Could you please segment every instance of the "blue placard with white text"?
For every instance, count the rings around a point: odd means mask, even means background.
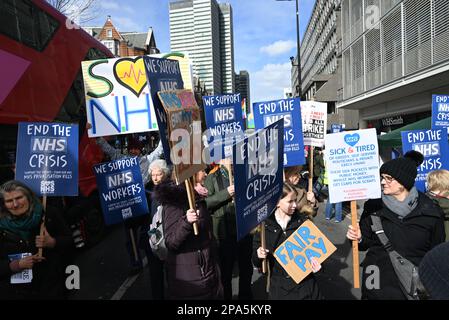
[[[203,102],[206,124],[208,130],[207,135],[210,152],[210,161],[218,161],[232,156],[232,146],[235,142],[244,138],[244,122],[240,94],[229,94],[225,95],[207,96],[203,97]]]
[[[437,130],[435,129],[449,128],[449,95],[432,95],[432,121],[431,128]]]
[[[424,162],[418,168],[418,174],[415,181],[415,185],[419,191],[426,192],[426,177],[429,172],[440,169],[449,169],[449,152],[448,135],[447,130],[443,129],[444,130],[423,130],[405,131],[401,132],[403,153],[404,155],[407,151],[414,150],[423,154],[424,158]]]
[[[106,225],[116,224],[133,217],[144,215],[149,213],[146,197],[139,165],[138,157],[129,158],[121,158],[121,159],[95,165],[94,170],[96,177],[102,209]]]
[[[78,195],[78,124],[53,123],[35,122],[20,122],[18,129],[16,164],[16,180],[22,181],[29,187],[39,196],[74,196]]]
[[[283,121],[280,120],[236,143],[233,147],[234,181],[235,189],[235,199],[237,234],[237,240],[240,240],[259,224],[267,218],[276,208],[278,201],[282,194],[283,184],[283,164],[282,166],[284,144],[281,138],[284,132]]]
[[[156,116],[165,158],[168,164],[172,164],[170,157],[170,149],[168,141],[169,140],[167,126],[168,125],[167,116],[157,94],[158,91],[166,91],[182,89],[184,88],[181,72],[178,61],[174,60],[144,56],[144,62],[147,79]]]
[[[253,103],[254,121],[256,129],[262,129],[282,118],[284,119],[284,163],[283,161],[284,167],[287,167],[305,164],[304,146],[300,102],[300,98],[292,98],[263,102],[259,102]]]

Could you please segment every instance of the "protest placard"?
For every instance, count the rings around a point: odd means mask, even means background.
[[[178,185],[191,177],[197,172],[206,168],[206,164],[202,160],[203,150],[200,111],[193,93],[191,90],[177,90],[173,91],[160,91],[158,95],[167,116],[167,133],[169,138],[170,157],[174,167],[175,177]]]
[[[172,165],[170,154],[169,136],[167,130],[167,116],[157,94],[160,91],[175,90],[184,89],[184,84],[182,78],[181,70],[179,66],[179,62],[174,60],[144,56],[144,64],[153,105],[156,115],[159,133],[167,163]]]
[[[236,143],[233,147],[233,152],[235,191],[235,200],[237,232],[237,240],[240,240],[259,224],[267,218],[275,210],[278,200],[282,194],[283,178],[282,172],[283,170],[283,139],[281,139],[284,131],[283,124],[283,119],[278,121]]]
[[[287,167],[305,164],[302,120],[301,119],[300,102],[299,98],[294,98],[292,99],[284,99],[265,102],[259,102],[253,103],[254,121],[256,129],[262,129],[282,118],[284,121],[284,132],[283,136],[284,144],[284,157],[283,163],[284,167]]]
[[[445,128],[449,128],[449,95],[432,95],[432,121],[431,128],[435,130]]]
[[[131,218],[149,213],[142,177],[140,170],[139,162],[137,157],[130,158],[126,157],[121,159],[95,165],[93,168],[96,176],[97,185],[99,189],[99,195],[105,222],[107,225],[116,224]]]
[[[208,140],[208,145],[210,152],[210,161],[218,161],[232,156],[232,146],[235,142],[244,138],[244,122],[241,97],[241,94],[226,94],[228,95],[205,96],[203,98],[203,105],[207,129],[206,133]]]
[[[304,145],[312,146],[317,147],[322,147],[324,146],[327,127],[327,105],[328,104],[314,101],[301,101],[301,112],[302,120],[303,128],[302,126],[304,141]]]
[[[171,52],[167,53],[152,54],[148,56],[152,57],[168,59],[178,61],[180,69],[183,82],[183,88],[187,90],[194,90],[193,65],[188,53],[184,52]]]
[[[82,68],[85,92],[87,121],[93,126],[88,131],[88,137],[95,137],[158,130],[156,117],[152,105],[150,92],[147,85],[147,77],[145,73],[144,61],[142,57],[127,57],[125,58],[104,59],[82,62]]]
[[[280,264],[298,285],[305,277],[312,272],[311,263],[310,259],[315,258],[321,264],[337,249],[318,228],[309,220],[301,225],[297,230],[274,251],[274,255],[279,264]]]
[[[60,196],[78,196],[78,124],[72,124],[35,122],[20,122],[18,130],[16,165],[16,179],[23,182],[33,190],[37,195]]]
[[[380,198],[381,194],[379,168],[378,148],[376,131],[374,128],[355,131],[350,131],[326,135],[326,143],[325,158],[328,176],[329,196],[329,202],[335,203],[354,200],[376,198]]]
[[[420,152],[424,157],[424,161],[418,168],[418,173],[415,181],[415,185],[418,190],[422,192],[426,192],[426,178],[428,173],[435,170],[444,169],[449,169],[449,152],[448,135],[447,130],[445,128],[438,130],[425,130],[401,131],[403,152],[404,154],[408,151],[413,150]]]

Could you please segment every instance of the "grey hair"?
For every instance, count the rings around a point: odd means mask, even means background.
[[[21,182],[16,180],[11,180],[6,182],[0,186],[0,198],[2,205],[2,209],[5,209],[4,198],[4,194],[7,193],[15,191],[19,191],[23,192],[23,193],[29,202],[29,210],[27,213],[27,215],[31,213],[33,211],[34,207],[34,199],[36,199],[36,196],[30,188]]]
[[[149,167],[148,172],[151,175],[152,170],[157,169],[161,169],[164,174],[165,177],[169,177],[170,175],[170,169],[168,166],[166,161],[162,159],[157,159],[152,162]]]

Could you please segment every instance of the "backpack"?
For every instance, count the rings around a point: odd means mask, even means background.
[[[152,224],[151,222],[150,228],[148,232],[149,239],[149,243],[153,253],[161,260],[166,260],[168,250],[166,246],[165,241],[163,226],[163,214],[164,212],[162,204],[157,209],[157,210],[152,219]]]
[[[380,217],[371,215],[372,225],[372,229],[377,235],[380,241],[388,253],[395,272],[399,280],[400,288],[406,296],[408,300],[425,300],[429,298],[429,296],[419,278],[418,269],[412,262],[405,258],[392,248],[392,246],[388,238],[385,234],[382,225]]]

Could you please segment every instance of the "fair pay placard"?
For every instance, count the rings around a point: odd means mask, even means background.
[[[314,257],[321,265],[332,253],[336,251],[336,248],[312,222],[309,220],[304,223],[285,241],[275,250],[274,255],[279,264],[283,267],[296,283],[300,283],[305,277],[312,272],[311,264],[310,260]]]
[[[330,134],[326,135],[325,140],[325,158],[328,175],[329,197],[329,202],[334,203],[356,200],[379,198],[381,197],[378,148],[376,129],[368,129]]]

